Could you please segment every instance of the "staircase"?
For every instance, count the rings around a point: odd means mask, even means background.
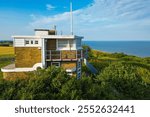
[[[84,54],[84,63],[87,67],[93,74],[97,74],[98,72],[96,68],[91,64],[87,61],[88,55],[88,51],[87,48]]]
[[[97,74],[98,72],[96,68],[91,64],[87,61],[88,60],[84,58],[84,63],[87,67],[93,74]]]

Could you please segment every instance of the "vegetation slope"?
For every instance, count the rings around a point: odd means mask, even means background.
[[[106,53],[94,50],[87,46],[83,46],[84,50],[87,48],[89,53],[88,61],[94,65],[97,69],[99,71],[98,74],[94,75],[83,65],[82,70],[82,78],[78,80],[72,76],[68,76],[65,71],[61,68],[50,67],[46,69],[39,69],[36,71],[28,73],[28,79],[20,79],[12,81],[3,80],[1,77],[0,81],[0,99],[13,99],[13,100],[17,99],[28,100],[26,99],[33,100],[38,100],[42,99],[46,100],[57,99],[70,99],[74,100],[81,99],[89,100],[111,99],[150,99],[150,57],[144,58],[139,57],[126,55],[122,53]],[[11,60],[6,60],[7,62]],[[0,64],[2,64],[1,60]]]

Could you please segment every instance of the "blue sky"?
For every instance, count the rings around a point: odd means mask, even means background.
[[[73,6],[74,28],[74,33],[77,35],[81,35],[85,37],[85,40],[107,40],[105,41],[114,40],[150,40],[150,0],[73,0]],[[70,0],[0,0],[0,40],[10,40],[12,35],[34,35],[34,28],[52,28],[55,24],[57,27],[58,33],[59,35],[62,30],[63,34],[70,34],[70,21],[69,4]]]

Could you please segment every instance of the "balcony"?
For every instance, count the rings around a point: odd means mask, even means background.
[[[76,61],[78,59],[82,58],[82,50],[69,50],[71,51],[65,50],[60,51],[58,50],[47,50],[46,53],[46,61]]]

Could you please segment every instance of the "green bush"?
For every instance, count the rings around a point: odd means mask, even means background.
[[[100,84],[101,85],[105,84],[105,85],[109,86],[112,91],[111,95],[113,95],[117,97],[119,99],[150,99],[150,70],[147,69],[139,66],[135,66],[127,63],[117,62],[119,63],[114,63],[109,66],[110,67],[105,68],[101,74],[97,76],[97,80]]]
[[[69,77],[64,70],[60,68],[51,67],[47,69],[40,69],[34,72],[32,72],[29,74],[29,78],[25,79],[21,79],[10,81],[6,81],[2,79],[0,81],[0,91],[2,92],[0,95],[0,99],[57,99],[60,92],[61,87],[68,81]]]

